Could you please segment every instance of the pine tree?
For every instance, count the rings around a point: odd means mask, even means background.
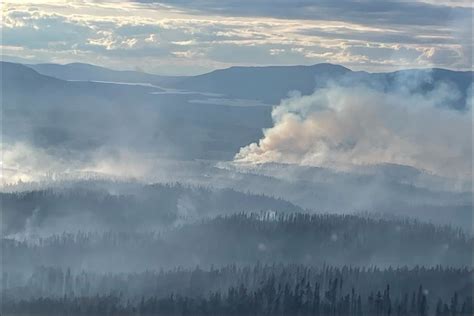
[[[435,316],[442,316],[443,312],[443,303],[440,297],[437,302],[436,309],[436,311]]]
[[[457,313],[458,307],[458,296],[457,292],[455,292],[451,300],[450,308],[451,316],[456,316],[459,314]]]

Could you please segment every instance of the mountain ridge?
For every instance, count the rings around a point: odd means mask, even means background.
[[[42,74],[64,80],[122,82],[151,84],[166,88],[207,93],[213,93],[234,99],[254,100],[273,105],[278,104],[280,100],[286,98],[291,91],[298,91],[305,95],[311,94],[314,90],[325,86],[330,82],[335,82],[346,85],[363,84],[385,90],[402,85],[408,84],[413,85],[416,92],[433,91],[440,82],[444,82],[459,90],[460,94],[459,101],[454,105],[458,109],[464,109],[469,89],[472,84],[474,72],[470,71],[458,71],[440,68],[405,69],[389,72],[381,72],[373,73],[365,71],[355,71],[340,65],[328,63],[323,63],[311,65],[235,66],[222,69],[217,69],[207,73],[191,76],[164,76],[130,70],[116,70],[94,65],[82,63],[71,63],[66,65],[52,64],[43,64],[25,65]]]

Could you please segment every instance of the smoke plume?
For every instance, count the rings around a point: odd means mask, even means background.
[[[364,85],[342,85],[332,84],[307,96],[302,96],[296,93],[281,102],[272,112],[274,126],[264,131],[264,138],[241,149],[235,157],[236,162],[253,164],[275,162],[329,167],[346,169],[354,166],[390,163],[410,166],[440,175],[461,178],[472,177],[472,109],[469,103],[464,111],[453,110],[450,106],[457,94],[449,84],[440,84],[435,90],[424,93],[402,88],[385,91]]]

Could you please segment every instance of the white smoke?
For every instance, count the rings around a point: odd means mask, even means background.
[[[264,131],[264,138],[241,149],[235,157],[236,162],[253,164],[275,162],[348,169],[358,165],[368,165],[390,163],[410,166],[440,175],[459,178],[470,178],[472,174],[472,109],[469,103],[465,111],[450,110],[449,105],[458,98],[458,93],[449,84],[441,84],[434,90],[428,93],[414,93],[412,89],[398,89],[387,92],[362,85],[344,86],[334,84],[319,90],[308,96],[296,94],[285,100],[272,111],[274,126]]]
[[[6,186],[24,183],[59,180],[62,179],[87,177],[91,175],[125,179],[138,178],[145,178],[155,166],[157,160],[148,155],[138,153],[122,148],[101,148],[93,152],[81,156],[74,153],[76,152],[56,152],[42,148],[36,147],[30,144],[23,142],[16,142],[12,144],[0,144],[0,152],[2,153],[0,161],[1,168],[0,179],[0,189]]]
[[[0,144],[1,160],[1,172],[0,177],[1,181],[0,186],[8,185],[19,182],[26,182],[37,181],[45,177],[54,177],[55,173],[59,171],[63,172],[67,172],[75,168],[76,166],[52,155],[46,150],[38,148],[35,148],[23,142],[17,142],[13,144],[4,143]]]

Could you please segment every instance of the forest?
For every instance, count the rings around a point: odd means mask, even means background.
[[[170,271],[117,274],[100,274],[81,271],[76,273],[59,268],[45,267],[38,268],[31,277],[24,280],[24,284],[3,292],[3,308],[5,315],[63,315],[298,315],[374,315],[425,316],[429,315],[444,316],[473,315],[472,285],[473,269],[464,268],[423,267],[386,269],[323,266],[318,268],[301,265],[264,265],[259,264],[240,267],[233,265],[205,270],[198,267],[191,269],[176,268]],[[2,280],[4,288],[8,286],[8,277],[4,274]]]
[[[231,189],[220,189],[176,183],[172,183],[143,185],[134,183],[119,183],[108,181],[105,184],[99,181],[86,181],[85,183],[59,188],[50,188],[17,192],[0,192],[0,197],[3,207],[2,233],[7,235],[21,233],[45,235],[70,230],[77,230],[79,225],[84,229],[95,231],[127,231],[160,229],[174,225],[179,222],[213,216],[241,212],[255,212],[269,210],[280,212],[301,212],[303,209],[285,200],[261,194],[244,193]],[[55,225],[50,225],[52,221]]]
[[[259,212],[219,216],[180,224],[160,230],[143,232],[66,232],[45,237],[22,239],[5,236],[2,240],[3,254],[3,272],[1,278],[3,315],[267,315],[404,315],[408,316],[455,315],[473,315],[472,291],[474,279],[471,254],[474,239],[462,230],[446,226],[439,226],[410,219],[387,219],[350,215]]]
[[[38,265],[91,269],[95,271],[126,272],[154,269],[158,266],[169,270],[176,266],[191,267],[198,265],[205,268],[214,265],[268,263],[296,263],[316,265],[328,264],[332,265],[377,266],[382,267],[412,265],[434,266],[440,264],[456,267],[470,266],[472,262],[471,252],[474,241],[472,237],[461,230],[445,226],[439,226],[408,219],[381,219],[350,215],[262,212],[264,213],[243,213],[199,220],[156,231],[116,232],[87,232],[65,233],[25,240],[6,237],[2,240],[4,257],[3,264],[5,270],[31,271]]]

